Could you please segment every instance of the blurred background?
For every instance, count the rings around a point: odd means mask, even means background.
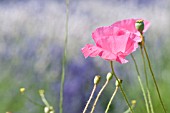
[[[61,62],[63,54],[65,31],[66,6],[64,0],[0,0],[0,99],[0,112],[3,113],[7,112],[18,113],[43,113],[43,107],[40,107],[33,104],[20,94],[19,90],[22,86],[26,88],[26,95],[33,100],[42,105],[44,105],[38,93],[38,89],[44,89],[46,98],[55,109],[57,113],[59,112],[59,96],[61,73]],[[142,18],[150,21],[151,25],[149,29],[145,34],[147,48],[162,97],[167,111],[170,112],[170,74],[170,49],[169,51],[170,35],[169,29],[170,27],[170,17],[169,13],[170,7],[170,0],[165,0],[99,0],[70,0],[69,9],[69,28],[66,71],[64,93],[64,113],[81,113],[87,101],[93,86],[93,79],[96,74],[103,76],[97,90],[98,92],[105,81],[106,74],[111,70],[108,62],[98,57],[85,59],[81,52],[81,48],[85,46],[85,44],[90,43],[94,44],[90,34],[98,27],[110,25],[116,21],[128,18]],[[116,72],[123,81],[123,88],[124,88],[129,100],[136,100],[137,102],[134,109],[135,113],[145,113],[146,111],[143,97],[137,78],[137,74],[131,57],[126,57],[129,61],[127,64],[121,65],[115,62],[114,64]],[[114,86],[115,79],[113,79],[104,91],[97,105],[95,112],[98,113],[103,113],[115,87]],[[110,113],[121,113],[128,109],[125,101],[120,91],[119,91],[113,101],[111,106]],[[151,93],[155,113],[163,113],[152,79],[148,70]],[[134,54],[135,57],[140,68],[140,72],[143,73],[143,68],[139,48]],[[145,85],[145,79],[143,74],[142,75],[143,82]],[[89,107],[90,110],[92,103]]]

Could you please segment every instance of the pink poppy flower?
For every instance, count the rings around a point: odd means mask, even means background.
[[[146,20],[142,19],[126,19],[124,20],[118,21],[111,25],[112,26],[121,28],[129,31],[130,32],[134,33],[138,36],[140,36],[140,32],[136,29],[135,24],[137,20],[143,20],[144,24],[144,28],[143,33],[146,32],[150,25],[150,22]]]
[[[140,37],[135,37],[137,36],[133,33],[128,31],[112,25],[113,26],[103,27],[98,28],[92,33],[92,37],[96,44],[97,45],[87,44],[83,49],[82,47],[82,52],[84,55],[86,59],[88,56],[93,57],[99,56],[104,59],[110,61],[116,61],[122,64],[128,62],[125,58],[126,56],[135,51],[138,46],[138,42],[140,41]]]

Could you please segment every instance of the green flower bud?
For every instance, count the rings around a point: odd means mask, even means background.
[[[96,75],[94,79],[94,84],[96,85],[100,82],[100,78],[102,78],[98,75]]]
[[[39,89],[39,94],[41,95],[45,95],[44,94],[45,91],[41,89],[40,91]]]
[[[137,20],[135,24],[136,29],[137,29],[141,34],[144,29],[144,24],[143,20]]]
[[[113,76],[113,74],[109,72],[106,77],[107,80],[111,80]]]
[[[121,78],[120,80],[119,78],[118,81],[117,79],[115,83],[116,87],[119,87],[122,82]]]

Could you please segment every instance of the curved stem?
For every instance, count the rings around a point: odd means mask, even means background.
[[[93,96],[97,86],[95,83],[91,94],[88,101],[87,102],[87,103],[83,111],[83,113],[85,113],[88,107]]]
[[[105,84],[103,86],[99,92],[96,98],[90,113],[93,113],[96,106],[98,100],[103,91],[107,85],[109,81],[110,80],[106,80]]]
[[[127,104],[130,109],[131,113],[134,113],[131,107],[129,102],[128,101],[127,97],[122,87],[121,83],[118,83],[121,85],[119,86],[124,97]],[[110,60],[110,64],[112,71],[112,73],[118,82],[119,82],[119,80],[117,76],[114,71],[113,64],[112,60],[111,62]]]
[[[48,107],[50,107],[50,105],[46,99],[44,95],[45,94],[40,94],[42,100],[44,104]]]
[[[137,73],[138,77],[138,80],[143,94],[145,102],[147,113],[150,113],[148,102],[146,95],[146,93],[143,86],[140,75],[138,67],[135,59],[132,53],[131,56],[134,62]]]
[[[144,50],[148,63],[149,67],[152,77],[153,80],[158,94],[161,104],[165,113],[166,113],[166,110],[161,97],[158,86],[156,81],[155,76],[153,72],[152,68],[148,54],[146,48],[144,44],[143,48],[144,46]]]
[[[105,113],[108,113],[108,111],[110,107],[111,103],[117,92],[119,87],[117,85],[116,88],[113,94],[112,95],[112,96],[109,102],[105,111]]]
[[[61,79],[60,94],[60,102],[59,106],[60,110],[60,113],[63,113],[63,92],[64,88],[65,76],[65,71],[66,57],[67,48],[68,34],[68,27],[69,13],[69,0],[66,0],[66,18],[65,33],[65,37],[64,48],[64,52],[62,62],[62,72]]]

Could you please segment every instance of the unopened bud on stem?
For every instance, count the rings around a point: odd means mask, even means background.
[[[106,77],[107,80],[111,80],[113,76],[113,74],[109,72]]]
[[[96,85],[100,82],[100,78],[102,78],[98,75],[96,75],[94,79],[94,84]]]
[[[121,78],[120,80],[119,78],[118,81],[117,79],[115,83],[116,87],[119,87],[122,82]]]
[[[45,90],[44,92],[44,90],[39,90],[39,93],[40,95],[44,95]]]
[[[144,28],[144,24],[143,20],[137,20],[135,24],[136,29],[141,33],[143,32]]]

